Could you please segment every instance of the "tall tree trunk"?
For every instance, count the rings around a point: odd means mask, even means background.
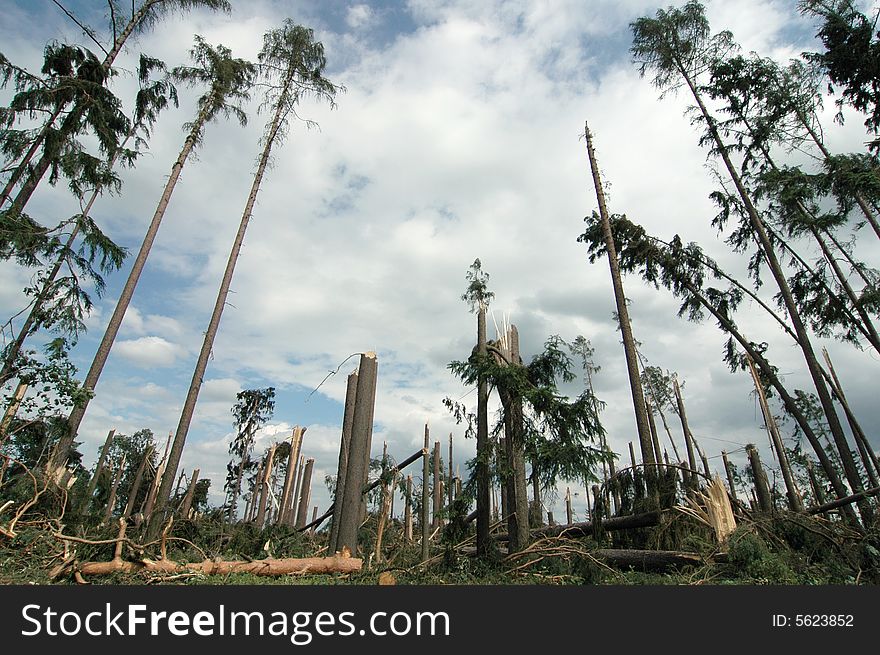
[[[277,445],[273,444],[269,451],[267,461],[264,468],[260,490],[259,502],[255,522],[258,529],[262,529],[265,523],[267,503],[271,492],[271,485],[270,481],[274,466],[274,457]]]
[[[491,454],[488,427],[488,384],[485,376],[481,376],[478,383],[477,433],[475,474],[476,478],[476,509],[477,515],[476,538],[476,547],[478,556],[485,557],[489,552],[489,543],[490,505],[489,486],[490,482],[489,461]],[[484,358],[488,356],[487,345],[486,320],[486,303],[480,302],[478,314],[477,344],[479,357]]]
[[[637,430],[643,461],[646,466],[645,474],[649,495],[656,500],[657,489],[655,471],[651,465],[656,463],[655,459],[647,414],[645,410],[645,398],[639,375],[637,353],[619,266],[616,248],[611,230],[610,220],[598,165],[589,128],[585,122],[585,135],[589,159],[602,223],[618,318],[623,343]]]
[[[696,459],[694,448],[694,439],[689,427],[686,412],[677,378],[673,378],[673,387],[685,441],[688,459],[688,465],[689,469],[688,478],[691,482],[692,486],[696,487],[696,477],[689,472],[697,471]]]
[[[284,102],[279,98],[268,133],[236,236],[229,256],[213,310],[181,414],[169,460],[169,470],[176,471],[182,453],[214,342],[228,295],[236,264],[271,152],[272,147],[278,134],[284,113]],[[163,509],[167,500],[168,489],[160,489],[158,508]],[[281,97],[287,94],[286,87]]]
[[[138,282],[177,182],[189,155],[197,142],[200,131],[207,117],[207,104],[199,113],[174,164],[149,227],[104,334],[94,359],[83,383],[83,389],[90,392],[94,391]],[[83,403],[72,410],[67,423],[67,433],[59,440],[50,462],[49,470],[61,468],[65,465],[78,430],[90,402],[88,397]],[[166,496],[170,490],[176,470],[176,462],[171,475],[167,478],[168,484],[164,486]]]
[[[433,486],[432,484],[433,498],[432,529],[436,529],[441,526],[441,520],[440,516],[442,508],[441,471],[441,445],[440,441],[435,441],[433,455],[434,460],[433,465]]]
[[[115,429],[111,429],[108,433],[104,444],[101,450],[99,458],[97,462],[94,474],[89,482],[81,511],[87,511],[91,502],[100,477],[103,471],[104,465],[115,434]]]
[[[679,61],[679,69],[697,104],[727,171],[736,188],[747,214],[755,236],[779,290],[800,345],[829,428],[839,453],[846,477],[852,490],[858,492],[863,490],[863,485],[822,373],[803,321],[764,225],[740,177],[730,159],[728,148],[721,138],[714,119],[707,109],[686,68]],[[866,498],[862,498],[858,504],[859,510],[866,522],[871,520],[873,512]]]
[[[404,533],[406,541],[411,542],[413,538],[412,496],[412,475],[407,475],[406,482],[406,492],[404,518]]]

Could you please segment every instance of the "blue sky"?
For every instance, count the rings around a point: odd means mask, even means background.
[[[737,271],[743,267],[710,228],[712,180],[681,95],[659,101],[649,81],[640,79],[629,57],[629,22],[658,8],[653,0],[470,2],[464,0],[348,3],[237,1],[230,16],[197,12],[166,19],[129,46],[121,58],[114,91],[131,99],[135,87],[131,72],[141,50],[172,65],[186,64],[194,33],[232,48],[236,56],[255,59],[264,32],[288,17],[312,27],[326,48],[328,78],[346,87],[335,110],[305,102],[301,114],[320,123],[320,130],[295,124],[268,173],[250,226],[181,465],[212,477],[215,502],[220,500],[236,391],[272,385],[278,390],[275,417],[258,440],[260,449],[287,435],[294,424],[308,425],[303,453],[316,459],[315,480],[334,473],[348,363],[306,401],[325,375],[353,352],[376,350],[380,361],[373,454],[388,440],[390,452],[400,460],[419,447],[424,423],[444,442],[454,432],[459,463],[474,452],[440,402],[467,393],[444,368],[449,361],[466,357],[474,338],[474,319],[460,299],[467,267],[478,256],[491,276],[498,322],[504,313],[519,327],[525,357],[534,355],[549,335],[591,338],[603,370],[596,379],[597,393],[608,405],[603,417],[612,445],[622,454],[635,433],[606,265],[589,265],[577,239],[584,217],[596,207],[581,133],[589,119],[614,210],[627,213],[655,234],[695,240]],[[255,93],[247,128],[221,121],[207,127],[204,145],[187,165],[81,431],[87,463],[109,427],[128,433],[149,426],[160,439],[174,428],[246,196],[265,116],[258,113]],[[724,338],[710,325],[691,325],[675,318],[675,301],[632,280],[627,282],[636,334],[650,363],[680,372],[692,427],[710,454],[766,439],[746,376],[730,374],[719,360]],[[93,215],[116,241],[136,251],[183,138],[181,125],[193,116],[195,91],[181,90],[181,108],[165,112],[137,169],[124,172],[124,194],[99,200]],[[707,3],[713,30],[730,29],[744,48],[783,60],[813,46],[811,26],[782,1],[735,0]],[[43,44],[51,39],[83,41],[79,30],[50,2],[8,2],[0,35],[3,53],[37,71]],[[867,381],[877,358],[829,342],[856,405],[873,412]],[[128,268],[112,276],[72,357],[82,371],[87,368]],[[746,314],[741,320],[774,345],[774,360],[795,384],[804,376],[800,359],[761,316]],[[29,208],[36,217],[69,216],[76,206],[64,189],[43,186]],[[0,295],[4,317],[18,310],[28,273],[4,264]],[[828,141],[838,150],[857,150],[862,139],[858,120],[834,127],[830,101],[825,110]],[[66,5],[103,34],[104,3],[80,0]],[[327,492],[316,484],[316,504],[326,505]]]

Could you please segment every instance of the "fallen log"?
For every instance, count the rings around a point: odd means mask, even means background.
[[[704,559],[699,555],[686,552],[655,550],[615,549],[598,549],[590,552],[593,556],[604,561],[608,565],[620,568],[632,568],[642,570],[662,570],[684,566],[698,566],[704,564]]]
[[[660,518],[660,511],[653,511],[648,513],[617,517],[606,519],[601,522],[601,529],[609,531],[655,526],[659,524]],[[556,536],[577,537],[591,535],[595,529],[594,522],[588,521],[564,525],[548,526],[530,531],[533,537],[552,537]],[[508,534],[501,534],[496,538],[501,541],[509,540]]]
[[[813,515],[836,509],[840,507],[852,504],[865,497],[880,494],[880,487],[874,487],[848,496],[807,509],[806,512],[809,515]]]
[[[128,573],[136,573],[142,571],[171,574],[190,573],[201,573],[205,575],[227,575],[233,573],[248,573],[260,576],[271,576],[340,573],[352,573],[362,570],[362,559],[340,554],[332,557],[271,559],[247,561],[206,560],[202,562],[180,563],[168,559],[154,560],[128,561],[117,559],[105,562],[87,562],[76,565],[75,569],[83,575],[104,575],[117,572]]]

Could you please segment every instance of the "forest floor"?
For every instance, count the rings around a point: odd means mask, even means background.
[[[531,545],[529,553],[509,557],[497,551],[485,562],[441,542],[432,548],[432,561],[422,565],[418,544],[407,543],[396,523],[386,534],[385,561],[378,565],[369,554],[359,572],[347,574],[260,576],[251,574],[205,575],[199,572],[173,575],[144,572],[83,577],[80,582],[103,584],[276,585],[374,585],[378,584],[419,585],[564,585],[609,584],[617,585],[794,584],[880,584],[880,535],[876,530],[858,536],[834,524],[783,515],[742,523],[726,543],[720,547],[700,525],[676,515],[657,526],[603,536],[601,543],[591,537],[576,539],[552,538]],[[178,522],[170,533],[167,557],[176,562],[197,562],[205,559],[248,560],[296,557],[323,557],[326,553],[326,531],[311,536],[278,526],[259,531],[246,524],[225,525],[208,520]],[[79,562],[112,560],[116,530],[109,526],[73,531],[66,527],[63,534],[108,543],[92,544],[65,542],[53,524],[34,522],[21,525],[14,539],[0,538],[0,584],[76,584],[72,566],[53,578],[52,571],[67,558]],[[699,563],[659,569],[615,568],[592,554],[599,548],[670,549],[699,556]],[[146,557],[156,559],[158,551],[155,542],[142,548],[126,545],[122,558],[133,561]],[[362,530],[361,542],[370,554],[374,532],[369,521]],[[715,561],[719,552],[724,552],[724,562]]]

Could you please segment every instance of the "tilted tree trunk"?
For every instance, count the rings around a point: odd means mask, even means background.
[[[255,520],[256,525],[258,529],[262,529],[265,523],[267,503],[271,492],[271,486],[270,481],[274,467],[274,456],[276,451],[277,445],[273,444],[269,450],[268,457],[264,469],[260,490],[259,502]]]
[[[585,122],[585,135],[590,163],[605,239],[605,245],[610,269],[617,313],[622,337],[639,442],[641,449],[642,459],[646,466],[645,474],[649,496],[656,498],[657,487],[655,471],[652,465],[656,463],[645,404],[644,394],[639,375],[638,357],[621,276],[616,248],[611,229],[610,220],[598,165],[593,146],[592,136]]]
[[[237,261],[272,149],[279,132],[283,117],[286,112],[283,99],[289,92],[286,86],[280,99],[276,102],[274,115],[272,119],[248,197],[230,253],[212,313],[183,407],[169,461],[169,470],[176,471],[181,456],[205,374],[228,295]],[[167,490],[160,489],[158,503],[161,510],[167,500]]]
[[[728,489],[731,497],[734,502],[738,502],[738,501],[733,471],[726,451],[722,451],[722,457],[728,482]]]
[[[789,460],[784,448],[779,430],[766,399],[763,388],[753,361],[749,358],[748,363],[769,436],[781,468],[787,496],[789,508],[796,512],[802,512],[804,507],[800,492],[796,484]]]
[[[208,102],[198,115],[171,170],[170,174],[149,227],[118,300],[94,358],[82,386],[85,391],[93,392],[97,384],[137,285],[182,170],[191,152],[198,140],[198,136],[208,115]],[[71,448],[89,404],[89,398],[86,398],[81,405],[75,406],[68,417],[67,431],[58,442],[49,463],[49,470],[59,469],[65,465]],[[167,479],[168,483],[164,491],[165,495],[169,494],[176,471],[176,463]]]
[[[830,431],[837,447],[847,480],[855,493],[864,489],[862,482],[823,376],[822,371],[787,280],[771,243],[764,224],[729,155],[728,147],[720,137],[715,120],[706,107],[691,77],[683,63],[678,62],[679,69],[695,100],[718,152],[743,204],[755,237],[759,244],[769,269],[777,285],[799,343]],[[862,498],[858,504],[859,510],[866,522],[871,520],[874,512],[866,499]]]

